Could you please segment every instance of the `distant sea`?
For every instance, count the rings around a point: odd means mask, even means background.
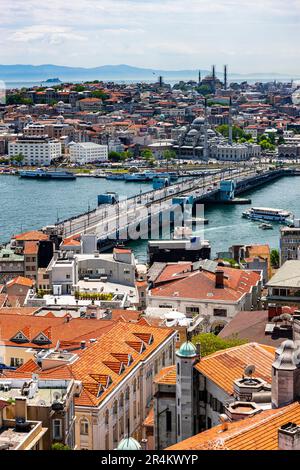
[[[47,86],[51,87],[56,85],[56,83],[46,83],[42,81],[19,81],[10,81],[4,82],[6,89],[14,89],[29,88],[41,86]],[[249,84],[253,83],[260,82],[264,83],[274,81],[274,77],[267,78],[253,77],[245,77],[241,78],[231,79],[230,82],[234,82],[238,83],[246,80]],[[131,79],[117,80],[112,79],[110,80],[104,80],[104,82],[114,81],[115,83],[122,84],[138,83],[142,82],[147,83],[153,83],[153,79],[139,79],[135,80]],[[292,77],[280,77],[275,80],[282,82],[290,82]],[[63,82],[68,83],[82,83],[88,80],[62,80]],[[168,83],[172,85],[179,82],[181,79],[176,80],[172,80],[164,79],[165,83]],[[300,85],[300,80],[296,78],[295,82],[298,82]],[[191,78],[186,78],[185,81],[191,80]]]

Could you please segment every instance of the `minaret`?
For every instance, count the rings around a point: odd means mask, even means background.
[[[233,144],[233,140],[232,123],[232,99],[230,96],[229,107],[229,137],[228,141],[231,146]]]
[[[194,435],[194,409],[196,405],[194,402],[194,388],[193,384],[194,372],[194,365],[198,360],[196,347],[190,342],[186,341],[176,353],[176,392],[177,414],[177,443]]]
[[[208,141],[207,124],[207,98],[205,98],[205,111],[204,128],[204,159],[207,160],[208,160]]]
[[[215,65],[212,66],[212,70],[213,86],[213,91],[215,94],[216,84],[216,78]]]
[[[200,86],[201,80],[201,70],[199,70],[198,79],[198,83]]]
[[[227,65],[225,65],[224,68],[224,89],[227,90]]]

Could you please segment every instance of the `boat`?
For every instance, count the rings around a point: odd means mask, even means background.
[[[242,213],[242,216],[251,220],[262,220],[278,222],[288,224],[293,220],[294,215],[290,211],[279,209],[260,207],[254,207],[249,209],[248,209]]]
[[[273,226],[271,224],[263,223],[264,224],[260,224],[259,227],[260,228],[264,230],[268,230],[273,229]]]
[[[19,171],[19,177],[22,178],[28,178],[45,180],[54,179],[68,180],[72,180],[76,179],[76,175],[74,173],[67,171],[59,171],[61,170],[56,171],[46,170],[39,168],[35,170],[23,170]]]
[[[110,173],[106,175],[106,179],[109,180],[125,180],[126,174],[122,173]]]

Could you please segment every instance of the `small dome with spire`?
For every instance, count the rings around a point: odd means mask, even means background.
[[[196,357],[197,355],[197,351],[195,346],[189,341],[187,341],[183,343],[180,348],[176,353],[177,356],[182,357]]]
[[[132,451],[141,450],[141,446],[138,441],[131,437],[124,437],[120,442],[116,450],[126,451],[130,450]]]

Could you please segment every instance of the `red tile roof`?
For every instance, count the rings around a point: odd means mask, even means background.
[[[183,279],[171,281],[161,286],[153,288],[150,292],[150,296],[165,297],[175,297],[188,298],[200,300],[224,300],[236,302],[246,293],[250,292],[252,287],[256,285],[260,279],[260,275],[252,271],[222,267],[218,268],[224,272],[224,288],[220,289],[215,287],[215,273],[204,271],[193,272]]]
[[[297,402],[282,408],[264,411],[252,417],[237,422],[229,423],[227,431],[222,431],[222,426],[220,425],[182,441],[168,448],[167,450],[174,451],[185,450],[183,451],[196,450],[278,450],[278,431],[280,427],[290,422],[300,425],[300,404]]]

